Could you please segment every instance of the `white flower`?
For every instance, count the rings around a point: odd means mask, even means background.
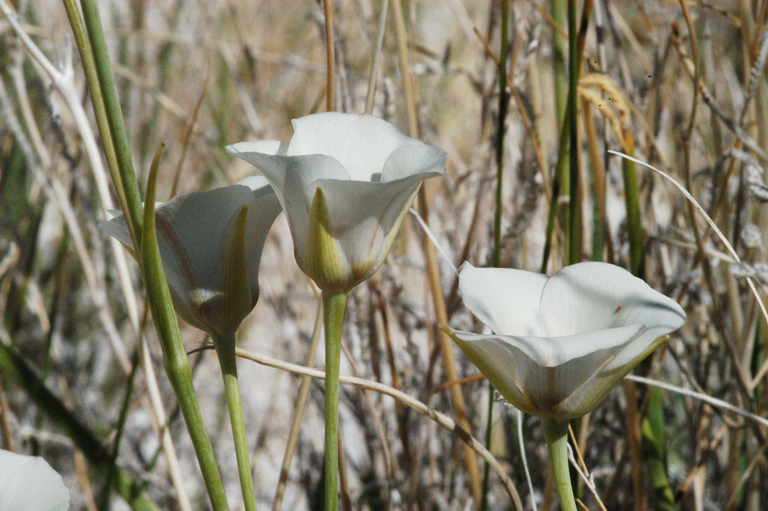
[[[475,268],[466,262],[461,269],[459,284],[464,304],[495,333],[484,335],[447,329],[462,350],[510,403],[530,414],[560,421],[582,416],[596,407],[614,385],[665,340],[664,335],[684,325],[685,313],[676,302],[650,288],[645,282],[619,267],[607,263],[585,262],[566,267],[552,276],[514,269]]]
[[[299,267],[325,291],[346,292],[375,272],[385,259],[411,201],[422,180],[444,173],[445,155],[441,150],[405,136],[390,123],[371,116],[334,113],[321,113],[293,120],[294,135],[287,144],[275,141],[243,142],[228,146],[229,151],[260,169],[272,185],[287,215],[294,242],[294,251]]]
[[[156,211],[158,244],[169,286],[177,312],[189,323],[215,336],[232,334],[257,302],[259,292],[258,271],[262,249],[269,229],[280,212],[280,205],[272,189],[262,177],[250,177],[235,185],[182,195],[158,206]],[[124,219],[121,215],[101,225],[106,232],[130,247],[131,237]],[[239,296],[231,296],[227,289],[239,289]],[[234,280],[246,285],[231,285]]]
[[[69,509],[69,490],[65,487],[61,477],[43,458],[23,455],[0,449],[0,510],[27,511],[65,511]]]

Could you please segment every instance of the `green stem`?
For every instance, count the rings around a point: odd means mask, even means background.
[[[499,268],[501,257],[501,225],[503,209],[502,205],[503,199],[504,142],[505,132],[505,122],[509,101],[509,95],[507,91],[507,65],[509,46],[508,42],[509,36],[508,32],[509,0],[502,0],[501,5],[501,43],[498,73],[499,99],[499,107],[497,123],[496,144],[496,161],[497,165],[496,188],[496,197],[494,225],[494,238],[493,265]]]
[[[578,127],[578,93],[579,70],[580,66],[576,22],[577,13],[576,0],[569,0],[568,5],[569,64],[568,70],[569,78],[568,111],[570,112],[569,123],[569,130],[570,142],[569,146],[570,194],[568,220],[568,254],[567,259],[569,265],[581,261],[581,219],[579,199],[580,192],[579,188]]]
[[[154,321],[162,347],[165,371],[173,387],[196,453],[212,506],[215,511],[229,511],[224,489],[211,442],[206,430],[193,384],[192,373],[186,351],[181,339],[170,291],[166,280],[157,239],[155,205],[157,172],[162,154],[162,145],[152,163],[147,190],[147,202],[144,210],[142,239],[140,244],[141,252],[141,267]]]
[[[323,307],[325,334],[326,377],[325,382],[325,432],[324,475],[324,511],[337,511],[339,503],[338,492],[338,466],[339,462],[338,439],[338,419],[339,377],[341,341],[347,298],[347,293],[334,293],[323,291]]]
[[[192,380],[192,372],[186,354],[182,352],[183,358],[176,356],[170,357],[166,356],[166,371],[172,384],[197,456],[213,509],[217,511],[224,511],[229,509],[211,442],[206,430]]]
[[[108,117],[99,83],[98,74],[96,65],[88,36],[75,0],[64,0],[64,4],[70,24],[81,59],[98,129],[101,136],[103,148],[111,178],[122,210],[127,212],[128,208],[120,175],[120,171],[109,126]]]
[[[230,418],[233,440],[235,447],[240,483],[246,511],[256,511],[256,498],[252,478],[250,457],[241,402],[237,370],[235,350],[235,340],[234,333],[215,339],[216,348],[224,381],[225,394]]]
[[[500,267],[501,263],[502,239],[503,185],[505,123],[509,102],[509,95],[507,91],[507,64],[509,49],[509,0],[502,0],[501,5],[501,27],[500,56],[498,70],[499,102],[496,143],[496,161],[497,165],[494,230],[493,267]],[[485,445],[490,448],[493,420],[493,387],[487,381],[488,397],[486,416]],[[488,505],[488,495],[490,476],[490,465],[485,463],[483,474],[482,491],[480,510],[485,511]]]
[[[127,205],[126,217],[129,221],[129,225],[136,241],[142,225],[141,204],[141,196],[136,178],[123,116],[115,84],[104,34],[97,6],[95,0],[81,0],[81,6],[96,69],[99,85],[104,103],[117,161],[120,171],[121,182]]]
[[[568,462],[567,441],[568,422],[557,422],[552,420],[544,419],[544,432],[548,447],[549,458],[561,504],[562,511],[578,511],[575,501],[571,481]]]

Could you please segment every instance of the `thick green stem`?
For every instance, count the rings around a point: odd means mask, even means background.
[[[252,478],[250,457],[241,402],[235,354],[235,338],[232,334],[215,339],[216,348],[224,381],[225,394],[231,425],[233,440],[235,447],[240,483],[246,511],[256,511],[256,498]]]
[[[568,461],[567,440],[568,422],[557,422],[550,420],[544,420],[544,432],[548,447],[549,458],[561,504],[562,511],[578,511],[575,500],[571,483]]]
[[[337,511],[339,503],[338,474],[339,455],[338,446],[338,412],[341,340],[347,299],[347,293],[337,293],[323,292],[323,306],[325,337],[326,376],[325,383],[325,436],[324,475],[324,511]]]

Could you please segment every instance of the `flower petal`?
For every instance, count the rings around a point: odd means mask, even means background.
[[[597,262],[585,262],[569,266],[551,276],[543,291],[541,301],[541,314],[547,321],[550,336],[563,336],[578,332],[583,332],[634,324],[641,324],[647,327],[668,326],[670,331],[678,328],[684,323],[685,313],[676,302],[649,287],[645,282],[618,266]]]
[[[354,285],[368,277],[378,268],[385,258],[397,233],[402,220],[420,183],[432,175],[424,173],[389,182],[373,182],[330,180],[320,180],[315,183],[324,191],[327,207],[328,229],[332,236],[337,240],[353,274]]]
[[[282,209],[277,196],[267,179],[262,176],[251,176],[242,180],[237,184],[249,187],[253,192],[253,200],[248,211],[246,230],[246,244],[248,268],[248,277],[252,290],[258,290],[258,281],[260,261],[263,247],[272,224]]]
[[[436,147],[422,143],[411,138],[407,143],[403,144],[391,153],[384,164],[380,180],[384,182],[393,181],[418,174],[440,175],[445,173],[446,156],[443,150]]]
[[[303,254],[306,250],[306,245],[309,221],[309,211],[319,179],[330,179],[349,180],[349,173],[332,157],[321,155],[291,156],[276,156],[260,153],[240,152],[241,143],[226,147],[231,153],[257,167],[272,186],[281,204],[287,215],[294,243],[294,249],[297,254]]]
[[[570,417],[577,417],[589,412],[598,405],[618,382],[661,344],[668,339],[665,335],[674,329],[666,327],[644,329],[638,336],[616,353],[589,379],[577,387],[573,391],[558,407]]]
[[[69,507],[69,491],[65,486],[61,477],[43,458],[22,455],[0,449],[0,509],[19,511],[66,511]]]
[[[444,328],[470,360],[489,380],[497,391],[509,402],[518,408],[532,414],[536,411],[536,406],[521,386],[530,370],[531,361],[515,346],[506,342],[499,336],[488,336]]]
[[[489,379],[508,401],[531,414],[554,417],[560,419],[576,417],[581,414],[567,415],[562,408],[563,403],[567,404],[574,390],[585,384],[641,333],[643,327],[635,325],[561,338],[547,338],[495,335],[481,335],[458,331],[454,332],[454,338],[468,357]]]
[[[462,266],[459,275],[459,290],[465,304],[474,315],[498,334],[526,336],[545,335],[539,313],[539,298],[547,280],[546,275],[527,271],[503,268],[476,268],[466,261]]]
[[[252,152],[261,153],[272,155],[284,155],[287,149],[287,144],[278,140],[259,140],[257,141],[246,141],[235,144],[229,147],[237,146],[237,152],[250,153]]]
[[[246,244],[248,268],[248,279],[254,298],[258,292],[258,269],[262,248],[270,226],[280,211],[279,201],[263,178],[245,180],[246,183],[178,196],[157,208],[158,243],[170,289],[178,312],[186,321],[210,333],[220,329],[212,304],[220,302],[226,290],[224,275],[228,229],[242,207],[249,206],[246,228]],[[124,218],[121,216],[102,224],[102,229],[130,247],[132,244]]]
[[[386,161],[397,148],[411,139],[402,133],[393,125],[381,119],[367,115],[358,115],[329,112],[305,116],[292,121],[294,133],[287,149],[287,155],[299,155],[322,154],[335,158],[349,173],[353,180],[370,181],[373,174],[382,172]]]

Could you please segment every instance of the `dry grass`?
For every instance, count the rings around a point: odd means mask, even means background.
[[[687,1],[694,42],[681,4],[670,0],[595,2],[586,44],[581,97],[583,254],[630,267],[621,160],[605,150],[627,151],[629,135],[635,156],[673,174],[709,213],[743,260],[739,265],[678,191],[653,173],[638,168],[640,213],[645,233],[645,277],[652,286],[677,299],[689,314],[687,324],[636,373],[703,393],[765,418],[768,404],[766,324],[744,278],[751,275],[766,299],[768,100],[764,66],[768,48],[768,0]],[[6,19],[0,20],[0,333],[43,375],[48,386],[111,446],[127,387],[125,374],[138,345],[115,256],[96,226],[106,215],[83,133],[66,101],[20,43]],[[250,139],[290,137],[290,119],[325,108],[325,31],[322,1],[134,2],[100,2],[137,165],[143,180],[158,144],[167,144],[158,195],[170,196],[178,166],[178,194],[234,182],[253,170],[224,152],[225,144]],[[680,509],[763,509],[768,501],[765,425],[691,397],[669,392],[654,394],[639,382],[631,391],[616,390],[577,430],[586,466],[607,509],[663,509],[665,487]],[[498,1],[424,0],[404,3],[421,138],[446,150],[449,156],[448,177],[428,187],[429,225],[454,263],[489,264],[492,255],[497,97]],[[470,509],[472,505],[460,437],[376,391],[342,388],[343,481],[352,509]],[[540,268],[559,134],[555,112],[549,1],[513,1],[504,192],[502,266]],[[452,403],[443,373],[419,227],[411,223],[377,276],[351,293],[341,373],[388,384],[450,416]],[[281,217],[269,237],[261,267],[261,300],[239,333],[241,348],[294,363],[305,364],[318,300],[294,262],[287,224]],[[296,376],[241,360],[240,371],[260,507],[272,505],[301,379]],[[72,487],[73,509],[99,506],[105,475],[84,469],[73,445],[17,387],[0,379],[0,446],[44,455]],[[382,1],[336,0],[336,108],[363,113]],[[118,460],[146,480],[148,491],[162,509],[179,508],[148,401],[145,373],[140,372],[131,395]],[[308,401],[282,509],[317,509],[322,489],[322,385],[308,382]],[[16,1],[23,28],[84,100],[84,80],[62,4],[51,0]],[[233,504],[241,498],[217,364],[208,351],[192,355],[196,384]],[[390,11],[373,111],[407,130],[408,122],[393,19]],[[193,510],[206,503],[194,453],[161,370],[159,387]],[[491,449],[529,505],[512,409],[497,405]],[[545,450],[537,419],[525,417],[526,451],[538,502],[553,503],[547,491]],[[472,378],[462,384],[474,437],[483,438],[487,386]],[[440,262],[450,324],[480,329],[459,301],[450,265]],[[512,504],[499,479],[492,475],[490,509],[511,509]],[[605,252],[593,254],[593,218],[606,217]],[[549,270],[561,266],[564,236],[557,230]],[[203,333],[187,326],[183,336],[190,350],[203,344]],[[461,378],[477,373],[457,352]],[[159,352],[149,328],[144,332],[159,370]],[[591,510],[599,507],[584,485],[580,494]],[[594,184],[607,190],[604,203],[593,198]],[[654,489],[659,472],[670,482]],[[135,322],[145,308],[140,295]],[[643,443],[633,452],[633,434]],[[126,507],[116,496],[111,508]]]

